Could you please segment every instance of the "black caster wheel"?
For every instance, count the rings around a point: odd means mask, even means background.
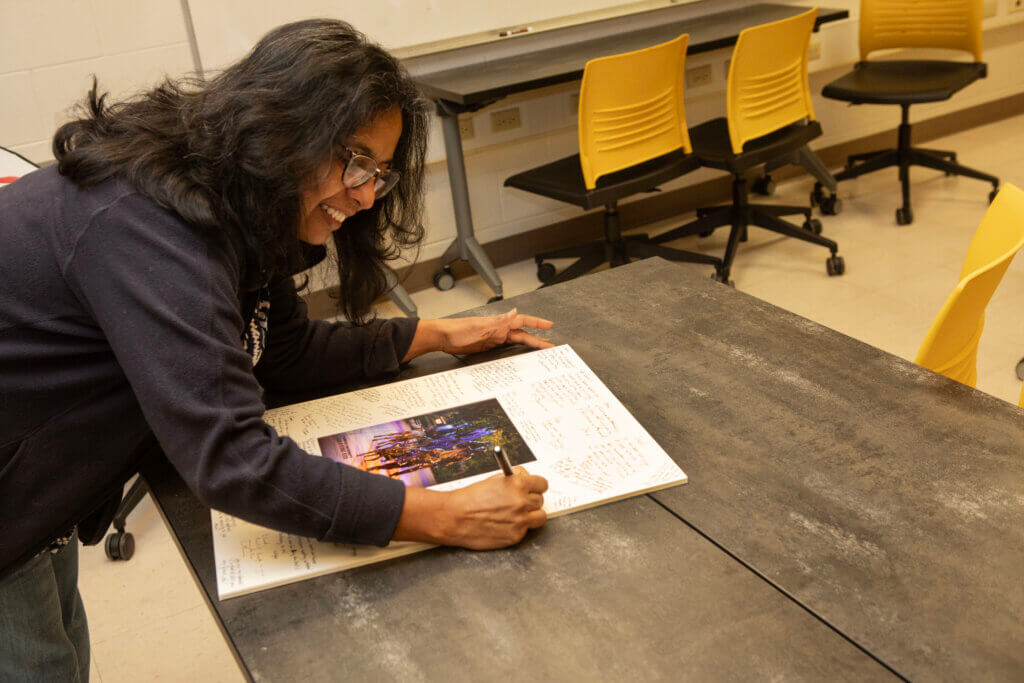
[[[823,229],[820,219],[810,218],[805,221],[803,225],[803,229],[816,235],[820,235]]]
[[[755,193],[766,196],[770,196],[774,194],[776,188],[775,184],[770,175],[767,174],[754,180],[751,186],[751,190]]]
[[[726,285],[735,289],[735,285],[734,281],[726,279],[719,273],[714,273],[709,277],[715,281]]]
[[[825,215],[838,215],[842,209],[842,201],[834,195],[829,195],[822,198],[819,204],[820,206],[821,213]]]
[[[503,295],[495,295],[488,299],[487,304],[498,302],[503,300]]]
[[[1016,374],[1019,380],[1024,381],[1024,357],[1016,364]]]
[[[998,189],[993,189],[988,196],[988,200],[990,204],[993,202],[996,197],[998,193]]]
[[[710,236],[713,234],[714,230],[713,229],[698,233],[699,237],[705,238]]]
[[[551,263],[542,262],[537,264],[537,279],[543,284],[549,284],[556,278],[556,268]]]
[[[134,540],[132,534],[128,532],[116,532],[108,535],[105,544],[105,552],[109,559],[127,561],[134,555]]]
[[[845,271],[845,262],[843,257],[837,255],[829,257],[826,261],[826,268],[828,276],[835,276],[842,275]]]
[[[913,221],[913,213],[911,209],[898,208],[896,211],[896,222],[900,225],[910,225]]]
[[[433,283],[436,288],[441,291],[447,291],[452,289],[455,285],[455,279],[450,268],[446,266],[434,274],[433,279]]]

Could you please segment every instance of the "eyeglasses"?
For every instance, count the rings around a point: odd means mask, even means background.
[[[350,156],[343,173],[342,180],[345,187],[352,189],[359,187],[373,179],[375,198],[380,198],[387,194],[397,183],[400,176],[399,172],[394,170],[382,171],[375,160],[371,157],[357,152],[347,147],[342,147]]]

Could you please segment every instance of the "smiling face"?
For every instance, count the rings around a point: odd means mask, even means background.
[[[373,179],[356,188],[347,188],[341,180],[348,158],[334,160],[323,167],[301,192],[301,214],[297,233],[298,239],[310,244],[318,245],[326,243],[332,233],[340,227],[345,219],[360,211],[371,207],[375,199]],[[348,148],[371,157],[376,161],[381,170],[389,170],[393,156],[402,132],[402,117],[399,108],[392,108],[382,113],[370,124],[359,129],[345,144]]]

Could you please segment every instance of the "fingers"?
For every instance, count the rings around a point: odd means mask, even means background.
[[[539,329],[543,330],[550,329],[555,325],[552,321],[534,316],[526,315],[517,315],[513,320],[512,328],[525,328]]]
[[[508,343],[516,343],[523,344],[532,348],[541,349],[551,348],[555,345],[547,340],[519,330],[511,330],[507,336]]]
[[[539,475],[531,475],[526,469],[521,466],[517,466],[513,468],[514,476],[526,486],[525,490],[529,493],[535,493],[542,494],[547,491],[549,485],[547,479]]]

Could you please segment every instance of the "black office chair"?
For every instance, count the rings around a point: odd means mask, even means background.
[[[810,206],[750,204],[745,173],[761,165],[791,158],[821,133],[820,124],[814,119],[807,77],[807,49],[817,10],[813,9],[793,17],[744,30],[739,36],[730,65],[727,94],[727,117],[714,119],[690,129],[694,152],[704,166],[725,170],[733,175],[733,202],[727,206],[698,209],[696,221],[657,236],[651,240],[658,244],[693,234],[708,235],[717,227],[731,225],[731,230],[718,279],[727,283],[739,242],[746,238],[748,226],[753,225],[828,248],[831,254],[826,261],[826,271],[830,276],[844,273],[845,264],[834,241],[821,236],[821,222],[811,218]],[[805,220],[801,227],[783,220],[781,216],[803,213]]]
[[[652,243],[645,235],[622,237],[617,204],[623,198],[649,190],[699,167],[699,162],[691,153],[683,105],[683,79],[687,34],[672,41],[643,50],[592,60],[586,64],[580,93],[579,116],[580,153],[509,177],[505,185],[580,206],[584,210],[604,205],[604,239],[536,255],[537,276],[544,286],[575,278],[607,262],[615,267],[629,262],[631,258],[657,256],[676,261],[696,262],[720,268],[720,258],[670,248]],[[576,261],[560,273],[546,259],[577,257]]]
[[[835,176],[838,182],[892,166],[898,166],[902,192],[902,206],[896,210],[896,222],[902,226],[914,221],[910,199],[909,166],[916,165],[944,171],[948,175],[960,175],[988,181],[994,186],[988,200],[993,200],[1000,184],[997,177],[957,164],[955,152],[912,147],[909,109],[912,104],[946,100],[971,83],[986,76],[987,65],[982,62],[982,0],[921,0],[912,3],[889,0],[862,0],[860,20],[860,61],[853,71],[827,85],[822,92],[825,97],[860,104],[888,104],[901,106],[901,121],[896,148],[849,156],[846,168]],[[875,50],[907,47],[925,47],[955,49],[972,53],[975,62],[932,60],[867,60],[868,55]]]

